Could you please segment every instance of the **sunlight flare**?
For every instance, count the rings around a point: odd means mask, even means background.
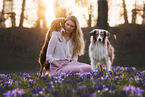
[[[46,6],[46,18],[47,26],[50,26],[51,22],[55,19],[55,16],[53,8],[53,0],[45,0]]]

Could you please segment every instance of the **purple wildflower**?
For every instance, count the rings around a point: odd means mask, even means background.
[[[92,97],[96,97],[97,95],[96,91],[95,93],[92,94]]]
[[[124,87],[123,90],[124,90],[126,94],[130,91],[130,87]]]
[[[143,90],[138,87],[137,89],[136,87],[137,96],[142,96],[142,95],[144,92],[144,90]]]
[[[78,85],[78,83],[79,82],[75,81],[74,80],[73,85]]]
[[[12,90],[12,96],[16,97],[18,89],[19,88]]]
[[[11,97],[12,96],[12,92],[11,91],[7,91],[7,93],[3,93],[4,96],[7,97]]]
[[[18,93],[19,97],[22,97],[24,93],[24,91],[22,90],[18,90]]]

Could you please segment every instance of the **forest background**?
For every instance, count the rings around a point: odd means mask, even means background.
[[[79,57],[79,61],[84,62],[90,64],[88,53],[88,48],[90,41],[89,33],[92,29],[96,28],[100,28],[108,30],[111,34],[111,37],[109,39],[115,48],[115,60],[113,66],[137,67],[139,69],[145,69],[145,49],[144,51],[145,45],[145,4],[145,0],[86,0],[1,0],[0,3],[0,46],[0,73],[17,72],[26,72],[39,71],[40,67],[38,61],[39,53],[44,42],[45,36],[47,32],[52,21],[56,18],[61,18],[61,17],[65,18],[69,15],[73,14],[78,18],[83,31],[86,44],[86,49],[85,55]]]

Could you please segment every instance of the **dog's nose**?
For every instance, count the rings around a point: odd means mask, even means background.
[[[101,41],[101,39],[98,40]]]

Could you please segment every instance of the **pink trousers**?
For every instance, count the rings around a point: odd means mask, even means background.
[[[62,64],[61,68],[55,67],[54,65],[50,64],[50,76],[53,75],[57,75],[61,73],[68,74],[82,73],[91,72],[92,70],[90,65],[88,64],[77,62],[70,62],[66,60],[62,61],[57,61],[61,66]]]

